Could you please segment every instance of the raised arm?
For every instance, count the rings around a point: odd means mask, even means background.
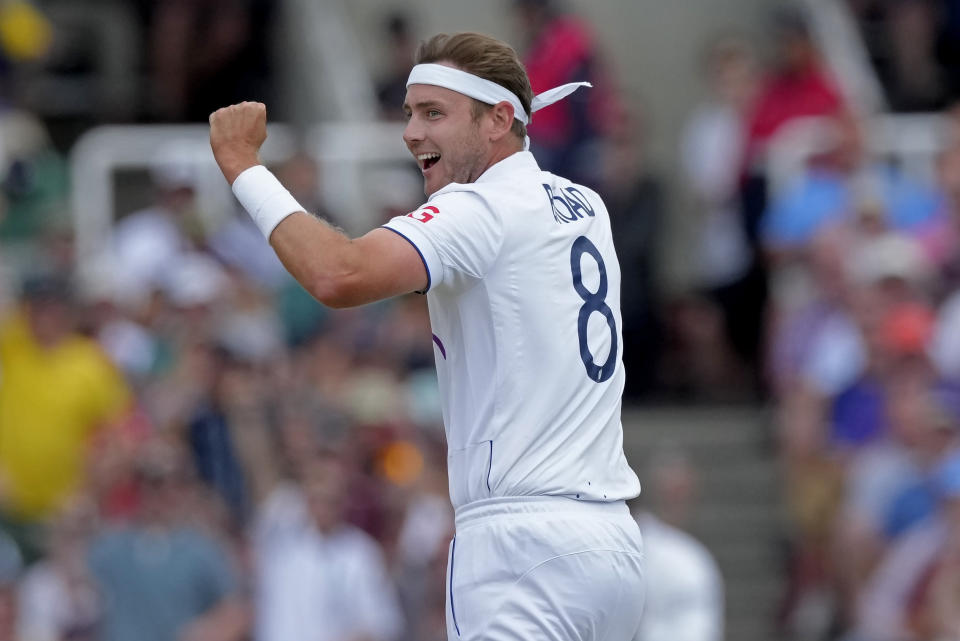
[[[261,103],[246,102],[217,110],[210,117],[210,137],[211,147],[220,169],[287,269],[317,300],[331,307],[355,306],[426,288],[428,281],[427,271],[417,250],[404,238],[386,229],[376,229],[357,239],[351,239],[338,230],[305,212],[271,174],[260,166],[258,152],[266,137],[266,107]]]

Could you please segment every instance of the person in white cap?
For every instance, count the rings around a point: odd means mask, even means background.
[[[448,564],[447,623],[449,639],[587,641],[630,639],[638,627],[644,593],[641,535],[625,504],[641,488],[623,453],[620,413],[625,374],[621,360],[620,273],[605,205],[594,191],[541,170],[527,149],[526,126],[535,110],[562,98],[587,83],[571,83],[534,97],[524,67],[509,44],[478,34],[437,35],[421,45],[407,83],[405,143],[420,164],[428,200],[422,207],[354,240],[307,214],[256,157],[266,134],[264,105],[244,102],[211,114],[210,145],[235,194],[259,226],[289,271],[320,301],[332,307],[352,306],[415,291],[427,294],[448,444],[449,490],[457,515]]]

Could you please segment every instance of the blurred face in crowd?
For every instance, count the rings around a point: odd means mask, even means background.
[[[54,562],[58,563],[61,569],[76,574],[83,573],[85,566],[87,545],[97,526],[97,508],[93,500],[80,496],[71,500],[56,517],[51,524],[49,532],[49,555]]]
[[[862,166],[865,157],[864,148],[864,137],[860,122],[853,115],[844,115],[829,119],[829,126],[824,133],[824,140],[825,150],[812,156],[809,161],[810,165],[827,169],[831,171],[847,174],[856,170]],[[863,204],[865,200],[870,200],[875,195],[862,188],[865,193],[857,193],[859,204]]]
[[[941,190],[955,203],[960,202],[960,146],[954,145],[945,150],[937,159],[937,174]]]
[[[161,203],[171,211],[178,214],[184,214],[192,208],[195,202],[195,189],[191,186],[176,186],[172,187],[159,189],[159,199]]]
[[[929,391],[932,380],[930,369],[914,361],[902,360],[888,378],[887,387],[887,410],[893,435],[904,444],[911,447],[919,445],[926,435],[936,427],[929,422],[933,419],[929,395]]]
[[[70,307],[66,302],[48,298],[26,300],[25,309],[29,325],[36,341],[45,347],[52,347],[69,334],[72,328]]]
[[[535,39],[540,33],[551,17],[551,9],[549,0],[517,0],[514,5],[519,24],[523,32],[526,39],[531,40]]]
[[[140,479],[140,485],[143,515],[150,523],[169,523],[178,511],[178,505],[183,499],[183,493],[184,487],[180,480],[173,475],[148,473]]]
[[[696,491],[696,479],[691,464],[684,456],[670,453],[658,457],[651,471],[651,476],[653,480],[653,492],[658,514],[666,522],[679,526],[684,526],[689,517],[689,512],[694,502]]]
[[[810,246],[809,253],[810,266],[818,289],[823,296],[830,300],[840,301],[844,300],[847,294],[848,280],[846,265],[847,254],[849,250],[849,239],[842,229],[830,228],[818,234],[813,240]]]
[[[141,459],[137,462],[136,473],[141,504],[141,516],[149,523],[155,525],[166,525],[171,524],[182,508],[188,487],[185,477],[183,463],[178,452],[164,443],[148,443],[141,454]]]
[[[721,99],[739,109],[745,108],[750,105],[758,87],[758,76],[753,56],[745,43],[730,40],[718,43],[711,50],[707,64],[710,84]]]
[[[315,525],[322,532],[330,532],[337,528],[342,522],[343,506],[347,488],[346,467],[330,455],[322,455],[315,458],[305,472],[303,480],[303,490],[306,496],[309,509]]]
[[[776,51],[776,57],[777,63],[783,73],[794,73],[806,70],[814,60],[816,55],[815,46],[809,34],[805,18],[796,12],[787,11],[775,16],[772,33],[773,41]]]
[[[451,182],[468,183],[475,181],[489,165],[492,151],[491,143],[483,136],[487,118],[482,114],[478,117],[474,100],[450,89],[428,85],[415,84],[408,88],[407,96],[403,107],[408,119],[403,138],[408,148],[417,160],[424,179],[424,191],[428,197]]]

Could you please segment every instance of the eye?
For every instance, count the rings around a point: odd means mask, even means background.
[[[429,109],[426,113],[427,117],[430,118],[436,118],[441,116],[442,115],[440,111],[435,109]]]

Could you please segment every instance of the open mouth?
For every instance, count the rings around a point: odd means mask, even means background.
[[[438,162],[441,157],[439,153],[433,152],[416,155],[422,171],[426,171]]]

